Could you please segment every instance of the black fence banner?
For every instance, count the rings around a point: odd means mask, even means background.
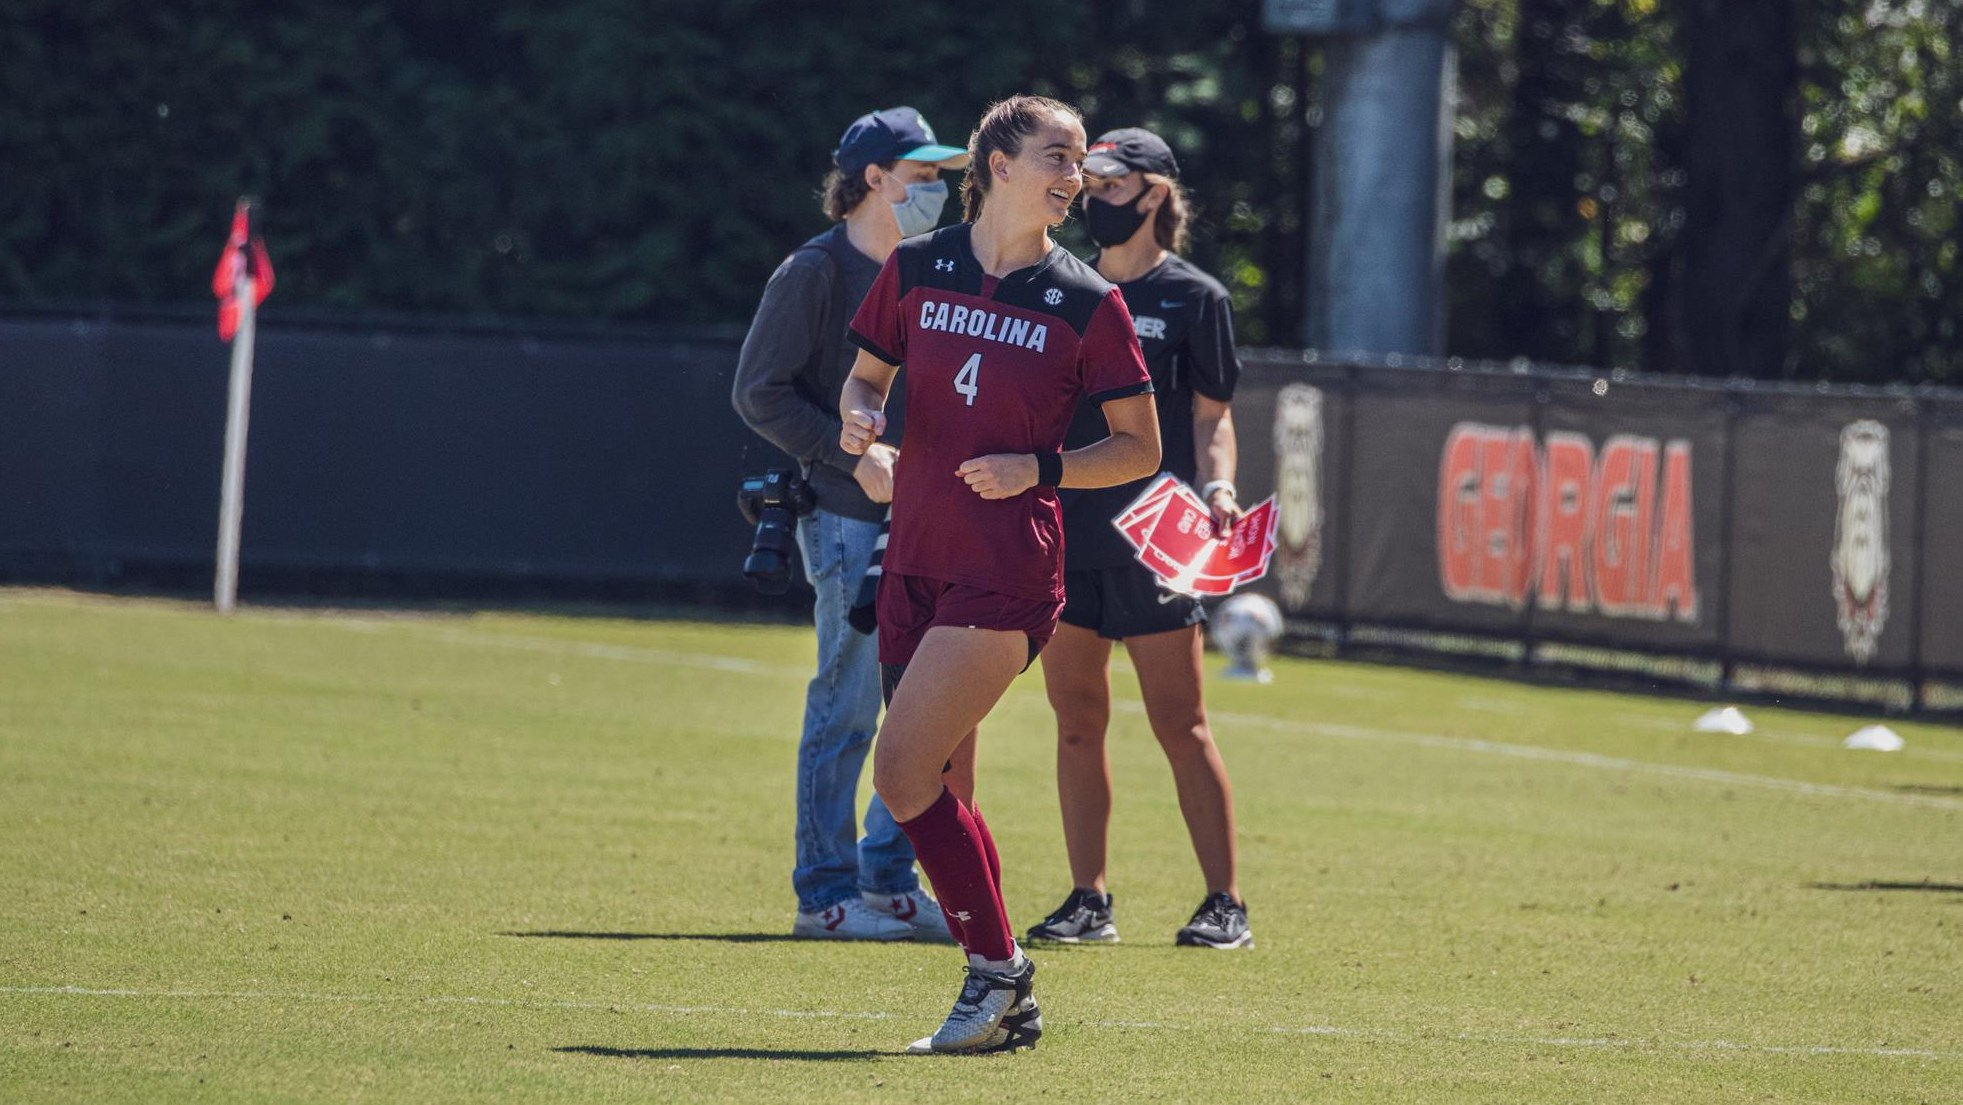
[[[734,505],[739,472],[785,461],[744,427],[728,402],[734,342],[519,337],[394,329],[365,331],[261,325],[252,405],[240,585],[292,592],[473,594],[518,590],[533,594],[653,596],[673,589],[748,592],[739,570],[750,535]],[[0,325],[0,579],[99,584],[137,582],[179,585],[209,577],[215,547],[227,360],[208,324],[27,320]]]
[[[1930,403],[1931,417],[1924,428],[1924,455],[1918,467],[1927,477],[1921,481],[1921,547],[1928,552],[1920,578],[1923,591],[1911,607],[1920,619],[1918,664],[1927,675],[1955,683],[1963,691],[1963,484],[1957,477],[1963,473],[1963,402]],[[1963,706],[1962,697],[1954,705]]]
[[[1346,611],[1346,558],[1331,554],[1333,546],[1347,540],[1352,439],[1350,432],[1353,405],[1348,371],[1344,367],[1252,358],[1247,359],[1235,404],[1267,416],[1250,424],[1237,415],[1238,479],[1244,502],[1251,505],[1272,494],[1277,500],[1277,547],[1269,576],[1261,588],[1274,597],[1289,617],[1334,622]]]
[[[1721,644],[1726,581],[1723,523],[1727,465],[1724,403],[1713,393],[1619,381],[1565,379],[1543,383],[1530,502],[1532,540],[1521,555],[1531,563],[1532,633],[1536,638],[1610,647],[1631,647],[1715,657]]]
[[[1292,516],[1316,520],[1317,576],[1333,583],[1304,597],[1289,588],[1285,555],[1259,589],[1278,600],[1294,633],[1346,641],[1642,672],[1697,684],[1856,699],[1903,708],[1947,694],[1963,660],[1963,497],[1924,477],[1963,460],[1963,402],[1945,393],[1855,391],[1629,377],[1534,369],[1328,364],[1301,353],[1253,352],[1235,413],[1242,444],[1244,498],[1277,492],[1285,532]],[[1290,493],[1278,459],[1290,440],[1309,450],[1316,493]]]
[[[1256,586],[1282,606],[1291,636],[1334,644],[1491,655],[1529,664],[1620,669],[1704,685],[1850,698],[1901,708],[1963,709],[1963,494],[1936,473],[1963,471],[1963,396],[1929,389],[1881,391],[1686,381],[1512,366],[1332,362],[1309,352],[1249,350],[1235,408],[1243,501],[1277,496],[1279,544],[1270,574]],[[515,590],[538,597],[749,596],[739,568],[751,534],[733,507],[739,477],[785,460],[744,428],[728,404],[737,343],[727,336],[483,331],[419,325],[308,325],[262,319],[248,468],[241,585],[248,592],[465,596]],[[224,415],[225,357],[202,317],[26,317],[0,320],[0,581],[100,584],[204,585],[213,560]]]
[[[1531,437],[1521,438],[1534,412],[1534,381],[1528,378],[1476,378],[1399,370],[1356,376],[1353,451],[1350,480],[1343,491],[1350,501],[1348,617],[1353,621],[1399,627],[1521,636],[1528,620],[1520,595],[1530,558],[1522,490],[1530,487]]]
[[[1887,674],[1909,674],[1916,660],[1914,605],[1919,573],[1920,419],[1914,401],[1744,395],[1735,431],[1737,459],[1730,541],[1735,560],[1730,601],[1730,651],[1740,661]]]

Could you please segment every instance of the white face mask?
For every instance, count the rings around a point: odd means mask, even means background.
[[[938,223],[949,193],[948,186],[944,180],[928,183],[915,183],[906,185],[907,198],[903,202],[891,204],[902,237],[915,236],[933,230]]]

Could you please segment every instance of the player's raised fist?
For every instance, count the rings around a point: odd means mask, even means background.
[[[1036,458],[1029,454],[994,454],[968,460],[958,467],[957,474],[983,499],[996,500],[1009,498],[1028,490],[1036,485],[1039,474]]]
[[[886,428],[886,419],[883,412],[856,409],[846,413],[843,420],[840,443],[842,449],[853,455],[862,455],[876,441]]]

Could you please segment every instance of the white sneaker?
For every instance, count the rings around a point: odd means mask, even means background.
[[[1034,1048],[1043,1031],[1041,1013],[1031,991],[1035,964],[1023,957],[1021,968],[1000,973],[970,964],[962,990],[944,1024],[932,1036],[913,1041],[906,1049],[907,1054],[954,1053],[982,1054],[1008,1052]]]
[[[816,939],[894,941],[908,939],[915,934],[909,923],[871,909],[861,899],[843,900],[816,913],[799,913],[793,927],[792,937]]]
[[[906,893],[891,895],[880,895],[867,892],[861,893],[864,904],[873,911],[906,923],[911,927],[913,939],[925,942],[952,943],[953,939],[940,906],[925,890],[916,889]]]

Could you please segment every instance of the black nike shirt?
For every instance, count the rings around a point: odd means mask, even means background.
[[[1194,394],[1224,402],[1231,400],[1241,371],[1234,342],[1230,297],[1223,285],[1178,255],[1169,255],[1164,262],[1137,279],[1118,286],[1133,319],[1155,393],[1162,448],[1161,469],[1193,484],[1197,471],[1193,419]],[[1134,483],[1101,489],[1066,489],[1059,492],[1064,522],[1066,570],[1114,567],[1136,562],[1134,552],[1110,522],[1157,477],[1149,477]],[[1087,401],[1079,406],[1065,436],[1065,449],[1087,447],[1110,434],[1101,405]]]

